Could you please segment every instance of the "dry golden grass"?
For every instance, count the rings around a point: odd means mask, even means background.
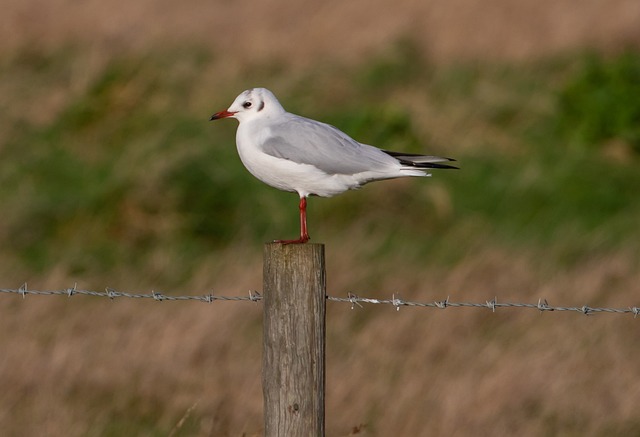
[[[366,435],[554,435],[569,432],[584,435],[614,435],[637,429],[638,379],[637,321],[630,316],[600,315],[588,317],[572,313],[539,313],[529,310],[501,310],[460,309],[432,310],[380,307],[351,310],[348,304],[328,303],[327,435],[347,435],[352,428],[366,423]],[[0,363],[3,435],[102,435],[106,428],[119,435],[115,424],[149,422],[157,429],[170,430],[193,405],[189,435],[260,435],[262,405],[260,381],[261,305],[250,303],[179,303],[121,300],[112,302],[87,297],[61,298],[3,296],[0,302],[2,317],[0,340],[6,353]],[[404,299],[427,300],[451,296],[452,300],[483,301],[496,295],[502,300],[534,302],[542,296],[554,304],[615,306],[635,302],[640,276],[624,254],[590,261],[570,271],[545,276],[543,267],[536,271],[528,257],[494,249],[472,254],[450,271],[408,271],[401,256],[390,260],[375,289],[362,289],[362,279],[370,275],[364,262],[354,263],[354,254],[334,253],[335,242],[327,247],[330,293],[349,290],[381,298],[398,291]],[[242,252],[225,260],[203,262],[187,289],[205,291],[213,284],[217,293],[232,294],[260,287],[261,261]],[[51,278],[30,287],[58,287],[73,280],[53,273]],[[129,290],[133,274],[113,285]]]
[[[573,0],[540,0],[480,2],[468,0],[422,2],[407,0],[392,2],[359,0],[350,2],[328,1],[320,4],[287,0],[264,2],[191,0],[179,2],[142,0],[133,2],[123,0],[70,2],[66,0],[5,0],[0,18],[0,52],[26,46],[50,48],[66,44],[85,43],[100,52],[116,52],[129,49],[142,49],[183,42],[204,43],[232,65],[244,65],[249,61],[275,59],[291,64],[314,65],[326,58],[351,59],[355,62],[400,38],[409,37],[436,60],[452,60],[461,58],[525,60],[558,52],[591,46],[606,49],[617,49],[628,44],[640,45],[640,4],[634,0],[582,0],[578,8]]]

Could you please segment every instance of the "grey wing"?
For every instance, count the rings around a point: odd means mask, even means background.
[[[355,174],[367,171],[383,170],[397,165],[398,161],[377,148],[359,143],[333,126],[302,117],[290,114],[283,122],[270,127],[270,134],[261,145],[262,150],[267,154],[292,161],[297,163],[313,165],[328,174]]]

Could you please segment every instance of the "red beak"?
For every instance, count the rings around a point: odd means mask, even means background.
[[[221,119],[233,116],[235,113],[236,112],[231,112],[227,110],[225,110],[220,112],[219,112],[212,115],[210,119],[210,121]]]

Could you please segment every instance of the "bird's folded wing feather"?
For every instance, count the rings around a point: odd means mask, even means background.
[[[355,174],[369,171],[384,170],[397,166],[398,161],[384,152],[374,147],[359,143],[333,126],[288,113],[288,117],[282,122],[269,126],[270,132],[259,145],[264,153],[300,164],[312,165],[328,174]]]

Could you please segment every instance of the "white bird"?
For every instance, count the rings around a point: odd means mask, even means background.
[[[244,166],[259,180],[277,189],[298,193],[300,200],[299,206],[301,231],[298,240],[275,240],[283,244],[306,243],[310,238],[307,230],[306,213],[307,197],[311,195],[330,197],[373,181],[413,176],[431,176],[427,169],[454,169],[458,167],[440,163],[455,160],[450,158],[387,151],[358,142],[334,126],[286,112],[273,93],[264,88],[254,88],[242,92],[227,110],[220,111],[211,116],[210,120],[234,118],[239,121],[236,137],[237,149]]]

